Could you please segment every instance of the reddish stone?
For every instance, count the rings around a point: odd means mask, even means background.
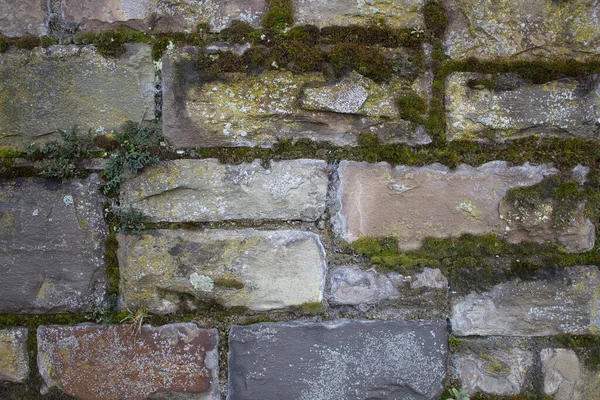
[[[133,324],[108,326],[90,325],[66,326],[39,326],[38,331],[38,368],[48,387],[57,387],[66,393],[81,399],[97,400],[124,399],[143,399],[160,393],[192,395],[194,399],[213,400],[219,399],[218,376],[218,332],[214,329],[202,329],[191,323],[180,323],[156,327],[145,325],[138,332]]]

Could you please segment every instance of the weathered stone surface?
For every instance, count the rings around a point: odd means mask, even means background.
[[[424,268],[422,272],[415,275],[415,280],[411,284],[411,288],[415,289],[423,287],[428,288],[447,290],[448,288],[448,280],[442,273],[439,269]]]
[[[501,347],[488,349],[475,352],[470,350],[460,351],[452,355],[452,374],[461,381],[462,387],[467,389],[470,394],[481,392],[498,396],[514,396],[522,393],[526,377],[533,365],[533,352],[515,347],[506,348]]]
[[[600,3],[596,0],[577,0],[558,2],[550,0],[525,0],[521,1],[503,0],[485,0],[477,3],[477,7],[471,0],[446,0],[446,7],[449,12],[450,24],[446,32],[445,43],[446,54],[455,59],[464,59],[472,57],[488,60],[510,57],[529,60],[543,58],[572,58],[584,60],[594,58],[600,51],[600,26],[598,22],[600,15]]]
[[[0,381],[19,382],[24,382],[28,378],[29,372],[29,359],[27,351],[27,343],[28,332],[26,328],[8,328],[4,329],[0,329]]]
[[[284,398],[303,400],[357,399],[396,399],[413,400],[438,399],[444,388],[447,348],[445,322],[395,322],[348,320],[340,320],[335,322],[315,323],[265,323],[246,326],[232,326],[229,337],[229,387],[228,400],[249,399],[277,400]]]
[[[291,0],[294,6],[296,23],[300,25],[311,24],[320,27],[328,26],[366,25],[376,22],[382,22],[389,26],[396,28],[403,28],[423,26],[423,19],[421,10],[425,2],[424,0],[374,0],[370,1],[338,0],[325,1],[315,0]]]
[[[267,310],[322,301],[326,269],[325,252],[318,236],[312,233],[299,231],[259,231],[251,229],[239,230],[211,230],[202,232],[179,230],[163,230],[151,231],[139,237],[130,235],[119,235],[119,262],[121,278],[120,288],[124,304],[131,309],[143,307],[155,313],[169,313],[185,307],[194,308],[194,302],[190,300],[186,302],[184,296],[199,301],[213,301],[228,307],[235,306],[244,306],[254,310]]]
[[[0,290],[0,312],[45,313],[90,311],[103,300],[106,282],[103,259],[104,253],[104,243],[107,233],[103,217],[103,198],[98,192],[101,182],[96,174],[85,180],[64,184],[33,178],[0,181]]]
[[[84,133],[89,129],[98,133],[110,131],[128,120],[140,121],[154,118],[154,71],[150,45],[140,44],[126,45],[128,51],[118,60],[104,58],[98,55],[92,46],[53,46],[48,49],[38,48],[32,51],[14,49],[0,55],[0,146],[23,151],[33,142],[41,142],[56,138],[57,130],[69,130],[76,124]]]
[[[573,136],[600,139],[600,128],[597,123],[600,118],[600,85],[597,76],[582,80],[566,79],[540,84],[532,84],[514,75],[504,74],[497,76],[457,72],[448,77],[446,83],[447,137],[451,140],[506,140],[531,135]],[[486,88],[476,83],[486,80],[495,79],[495,88]]]
[[[294,74],[288,71],[266,71],[260,74],[232,73],[224,74],[220,80],[207,82],[200,80],[193,60],[200,50],[188,47],[171,52],[163,57],[163,120],[164,134],[176,148],[227,146],[255,146],[270,147],[277,139],[296,138],[308,138],[319,141],[331,141],[339,145],[355,144],[361,132],[375,132],[384,143],[424,144],[431,141],[422,128],[400,118],[396,98],[413,92],[412,85],[416,77],[395,77],[389,83],[378,84],[354,72],[339,82],[328,83],[322,73]]]
[[[0,14],[0,34],[9,37],[16,37],[32,35],[35,36],[41,36],[49,33],[47,22],[47,0],[21,0],[17,1],[11,0],[0,0],[0,10],[3,10]]]
[[[259,27],[266,5],[265,0],[230,0],[226,1],[210,0],[197,1],[192,0],[60,0],[60,14],[64,22],[78,25],[80,29],[93,30],[125,26],[137,29],[150,30],[154,32],[194,30],[201,23],[207,23],[211,30],[219,31],[228,26],[232,20],[241,20],[255,27]]]
[[[219,400],[218,365],[218,334],[216,329],[201,329],[192,323],[180,323],[154,327],[145,324],[138,330],[133,324],[117,325],[40,326],[37,333],[38,343],[38,368],[48,388],[56,387],[68,394],[84,400],[159,399],[171,398],[184,399]]]
[[[465,297],[452,299],[452,325],[455,335],[468,335],[543,336],[567,333],[582,334],[597,332],[600,327],[600,315],[598,309],[600,282],[600,272],[596,266],[580,266],[557,270],[547,278],[536,281],[513,281],[495,286],[491,291],[479,294],[472,293]]]
[[[540,353],[542,368],[544,388],[544,394],[548,395],[552,395],[554,400],[591,400],[599,398],[600,392],[600,374],[596,371],[590,371],[581,363],[575,351],[568,349],[556,348],[558,349],[547,348],[549,349],[542,349]]]
[[[141,212],[152,222],[167,221],[171,222],[186,221],[214,221],[244,219],[295,220],[315,221],[320,218],[325,210],[328,181],[327,165],[325,161],[313,160],[299,160],[272,162],[268,170],[262,167],[259,160],[239,165],[224,165],[213,159],[203,160],[177,160],[164,162],[140,175],[125,182],[121,189],[121,205],[126,208],[132,207]]]
[[[506,219],[499,211],[501,201],[509,189],[537,184],[546,176],[555,174],[556,170],[547,165],[528,165],[509,167],[506,162],[494,161],[475,168],[463,164],[452,171],[438,163],[423,167],[399,166],[393,169],[386,163],[371,164],[356,162],[342,161],[338,169],[339,183],[337,198],[338,211],[333,218],[334,228],[346,241],[353,241],[361,237],[376,237],[389,236],[398,237],[400,249],[409,250],[420,247],[424,237],[455,237],[463,233],[480,234],[496,233],[511,241],[530,240],[540,242],[548,240],[555,241],[571,251],[585,251],[593,246],[594,227],[584,216],[582,208],[572,225],[552,228],[551,224],[540,224],[537,220],[525,221],[520,225]]]

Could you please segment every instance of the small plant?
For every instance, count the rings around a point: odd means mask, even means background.
[[[90,155],[93,143],[91,131],[84,135],[79,135],[75,126],[69,132],[63,131],[59,131],[60,139],[49,142],[38,151],[47,158],[43,160],[43,168],[41,174],[46,177],[57,178],[61,178],[63,181],[72,178],[80,176],[82,171],[77,168],[77,162]]]
[[[451,388],[450,391],[452,397],[445,399],[448,400],[470,400],[470,398],[468,394],[468,390],[465,388],[460,388],[462,389],[458,390],[455,388]]]
[[[275,31],[281,31],[288,27],[293,25],[293,8],[291,0],[267,0],[268,10],[263,16],[262,21],[262,25],[267,29]]]
[[[128,315],[120,321],[120,323],[131,322],[132,324],[131,332],[134,340],[141,332],[142,326],[145,318],[147,318],[149,314],[145,308],[139,308],[135,311],[131,311],[126,305],[125,307],[128,313]]]
[[[401,118],[417,124],[424,122],[422,117],[427,111],[427,104],[419,95],[415,93],[410,94],[402,97],[398,100],[398,104],[400,109]]]
[[[144,230],[146,226],[143,221],[143,214],[130,206],[126,211],[122,210],[120,206],[115,203],[114,202],[111,206],[110,210],[115,216],[118,220],[118,222],[116,230],[119,232],[131,232],[138,235]]]

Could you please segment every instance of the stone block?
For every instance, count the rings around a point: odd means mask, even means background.
[[[203,160],[175,160],[160,163],[157,167],[148,169],[143,173],[124,182],[121,188],[121,205],[126,209],[131,207],[143,213],[146,218],[152,222],[217,221],[243,219],[294,220],[314,221],[321,218],[325,210],[328,181],[328,171],[326,162],[317,160],[297,160],[272,162],[269,168],[262,167],[259,161],[237,165],[220,164],[216,159]]]
[[[259,231],[251,229],[238,230],[209,230],[205,231],[165,230],[148,231],[141,236],[119,235],[119,261],[121,277],[120,290],[125,305],[130,309],[144,308],[154,313],[169,313],[188,308],[194,309],[196,302],[215,302],[227,307],[240,306],[255,310],[268,310],[322,301],[326,269],[325,251],[317,235],[309,232],[295,231]]]
[[[0,381],[4,381],[21,383],[26,381],[29,375],[29,358],[27,350],[28,329],[24,328],[5,328],[0,330]]]
[[[37,313],[88,312],[101,303],[105,295],[106,281],[104,259],[104,241],[108,233],[103,216],[104,197],[99,194],[100,180],[98,174],[86,179],[63,184],[37,178],[26,178],[0,181],[0,281],[0,313]]]
[[[0,0],[0,10],[3,10],[0,14],[0,34],[9,37],[34,36],[41,36],[49,34],[48,23],[48,19],[47,0]]]
[[[542,365],[543,383],[544,394],[550,396],[556,400],[590,400],[599,398],[600,394],[600,375],[597,371],[591,370],[582,363],[575,351],[571,349],[553,348],[541,349],[540,356]]]
[[[56,387],[67,394],[83,400],[159,399],[174,398],[181,399],[220,400],[218,377],[218,334],[216,329],[202,329],[191,323],[179,323],[155,327],[144,325],[138,329],[135,324],[115,325],[40,326],[37,333],[38,343],[38,368],[48,388]]]

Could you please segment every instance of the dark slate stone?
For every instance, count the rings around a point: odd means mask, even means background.
[[[447,340],[445,322],[408,322],[342,320],[323,323],[265,323],[246,326],[232,326],[229,337],[229,387],[228,400],[267,400],[294,399],[298,400],[387,399],[415,400],[438,399],[443,392],[446,372]]]
[[[106,281],[104,261],[104,242],[107,232],[103,217],[103,207],[104,197],[99,194],[100,179],[96,174],[87,179],[63,184],[36,178],[0,181],[0,277],[0,313],[18,312],[23,313],[88,312],[104,300]]]

